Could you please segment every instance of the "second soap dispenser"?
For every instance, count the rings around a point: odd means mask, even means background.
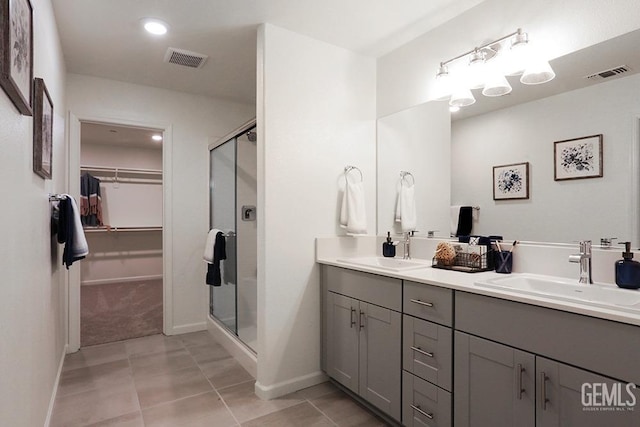
[[[633,260],[634,255],[631,251],[631,242],[622,242],[625,246],[625,252],[622,253],[623,259],[615,262],[615,277],[616,283],[620,288],[633,289],[640,289],[640,262]]]

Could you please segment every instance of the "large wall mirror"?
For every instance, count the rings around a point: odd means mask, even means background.
[[[590,239],[597,243],[603,237],[616,237],[621,241],[632,240],[635,246],[639,245],[640,137],[640,73],[640,56],[636,54],[640,40],[639,30],[550,61],[558,77],[546,85],[524,87],[510,78],[513,88],[512,95],[490,100],[479,95],[476,104],[450,118],[448,111],[442,114],[442,103],[430,102],[378,119],[378,234],[388,232],[395,201],[389,183],[403,168],[411,168],[416,177],[416,193],[423,204],[422,213],[418,208],[420,236],[431,230],[441,230],[436,235],[449,236],[449,205],[468,205],[480,207],[473,229],[474,234],[499,234],[510,240],[565,242]],[[598,134],[603,134],[603,177],[554,181],[554,142]],[[529,163],[529,199],[493,200],[493,166]],[[446,136],[438,121],[450,128],[450,153],[444,148],[438,152],[428,148],[428,141]],[[436,180],[428,171],[438,169],[443,184],[444,163],[449,163],[450,191],[432,186]],[[608,78],[587,76],[624,65],[629,71]]]

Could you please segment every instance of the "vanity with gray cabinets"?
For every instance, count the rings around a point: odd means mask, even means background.
[[[443,287],[369,273],[328,265],[322,265],[323,327],[323,367],[329,376],[394,420],[407,426],[540,426],[583,427],[609,425],[619,427],[640,425],[640,389],[627,384],[640,384],[640,327],[634,325]]]

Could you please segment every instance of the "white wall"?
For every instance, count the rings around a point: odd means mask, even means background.
[[[342,234],[338,224],[339,183],[345,166],[351,164],[360,168],[364,175],[369,233],[375,233],[375,60],[268,24],[260,28],[258,48],[258,336],[258,373],[256,392],[262,397],[273,397],[320,381],[323,377],[320,371],[320,300],[319,269],[314,260],[314,240],[316,236]]]
[[[67,78],[68,107],[78,117],[100,118],[116,123],[120,121],[172,125],[171,176],[172,200],[172,225],[173,247],[165,249],[171,252],[173,262],[172,275],[173,324],[169,333],[177,333],[200,328],[204,330],[208,304],[208,287],[204,284],[205,270],[202,254],[208,228],[208,176],[209,170],[207,150],[209,138],[221,137],[255,115],[255,106],[223,101],[207,97],[79,75],[69,74]]]
[[[550,59],[558,57],[626,33],[640,27],[640,19],[637,0],[604,1],[600,0],[540,0],[535,2],[526,0],[487,0],[468,11],[386,55],[378,59],[377,106],[378,116],[383,116],[421,103],[431,99],[435,75],[439,63],[465,52],[482,43],[512,32],[520,27],[529,34],[536,46],[547,51]]]
[[[631,221],[638,215],[632,211],[632,164],[633,146],[639,146],[638,123],[640,116],[640,74],[627,77],[482,115],[454,122],[452,126],[452,204],[481,205],[478,223],[474,223],[474,232],[480,234],[501,234],[510,240],[516,239],[559,242],[567,242],[590,239],[597,243],[601,237],[617,237],[621,241],[634,240]],[[554,182],[554,141],[569,139],[603,133],[603,178]],[[529,200],[493,201],[492,166],[522,162],[530,162],[530,196]]]
[[[0,425],[18,427],[42,426],[46,419],[60,361],[64,355],[65,329],[63,271],[61,264],[62,247],[55,243],[50,233],[50,206],[48,192],[64,192],[66,172],[64,128],[65,95],[65,70],[52,8],[49,0],[31,0],[34,11],[34,77],[43,77],[54,105],[53,166],[53,180],[44,180],[32,172],[32,146],[33,118],[20,115],[4,92],[0,90],[0,197],[2,201],[3,243],[0,247],[0,299],[2,306],[0,310],[0,379]]]

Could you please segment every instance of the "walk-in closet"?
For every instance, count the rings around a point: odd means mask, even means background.
[[[90,252],[81,265],[80,310],[80,343],[82,347],[159,333],[163,330],[163,298],[162,233],[163,215],[162,132],[156,130],[83,122],[81,126],[80,211]]]

